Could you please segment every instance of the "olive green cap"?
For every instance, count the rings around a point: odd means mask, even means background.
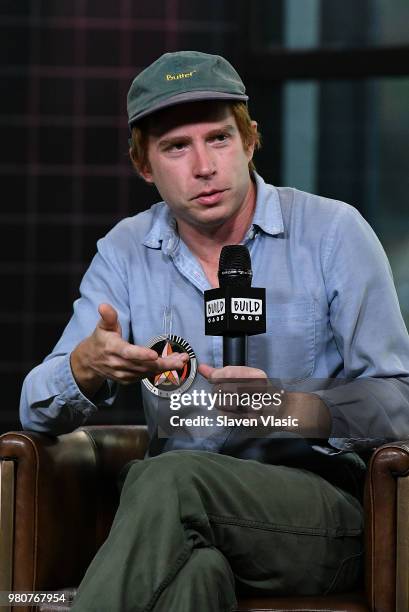
[[[239,75],[230,63],[221,56],[194,51],[181,51],[172,53],[166,53],[145,69],[133,80],[127,98],[127,108],[130,127],[138,120],[164,108],[186,102],[205,100],[230,100],[247,101],[248,97],[245,93],[245,87]]]

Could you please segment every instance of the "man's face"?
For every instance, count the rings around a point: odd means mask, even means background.
[[[148,155],[149,165],[141,170],[142,175],[147,181],[155,184],[162,197],[170,207],[176,219],[198,228],[207,228],[218,227],[239,213],[245,203],[251,184],[248,167],[248,163],[252,156],[254,147],[245,150],[235,119],[228,104],[208,101],[178,105],[162,112],[159,117],[159,121],[151,127],[148,140]]]

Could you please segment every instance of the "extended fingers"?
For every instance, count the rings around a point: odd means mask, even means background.
[[[200,364],[198,368],[198,370],[201,375],[208,380],[210,380],[211,375],[212,377],[213,372],[217,371],[216,368],[209,366],[211,365],[205,364]]]
[[[186,353],[181,354],[179,353],[173,353],[173,354],[163,358],[161,357],[156,361],[155,366],[158,372],[162,372],[174,369],[182,369],[185,365],[189,359],[189,355]]]
[[[244,366],[226,366],[222,368],[213,368],[204,363],[199,366],[199,372],[211,382],[221,381],[225,379],[266,379],[267,377],[266,373],[260,369]]]
[[[158,356],[157,352],[149,348],[142,346],[130,344],[129,342],[118,343],[116,348],[117,354],[123,359],[128,361],[137,363],[146,362],[154,362],[158,360]]]
[[[146,347],[127,343],[123,343],[118,346],[117,353],[119,357],[129,363],[130,368],[133,369],[133,366],[139,367],[143,367],[143,371],[160,372],[175,369],[182,369],[189,358],[187,353],[180,354],[175,352],[166,357],[159,357],[156,351]]]

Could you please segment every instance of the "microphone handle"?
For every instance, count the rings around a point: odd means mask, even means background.
[[[234,336],[228,335],[223,335],[223,366],[247,366],[247,335],[238,335]]]

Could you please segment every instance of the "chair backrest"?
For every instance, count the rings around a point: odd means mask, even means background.
[[[10,580],[9,590],[51,590],[79,583],[94,555],[107,536],[118,504],[119,492],[117,481],[120,472],[124,465],[135,458],[143,458],[148,437],[144,426],[90,426],[56,438],[30,432],[11,432],[0,436],[0,456],[4,462],[11,461],[15,471],[14,494],[9,495],[9,512],[14,518]]]

